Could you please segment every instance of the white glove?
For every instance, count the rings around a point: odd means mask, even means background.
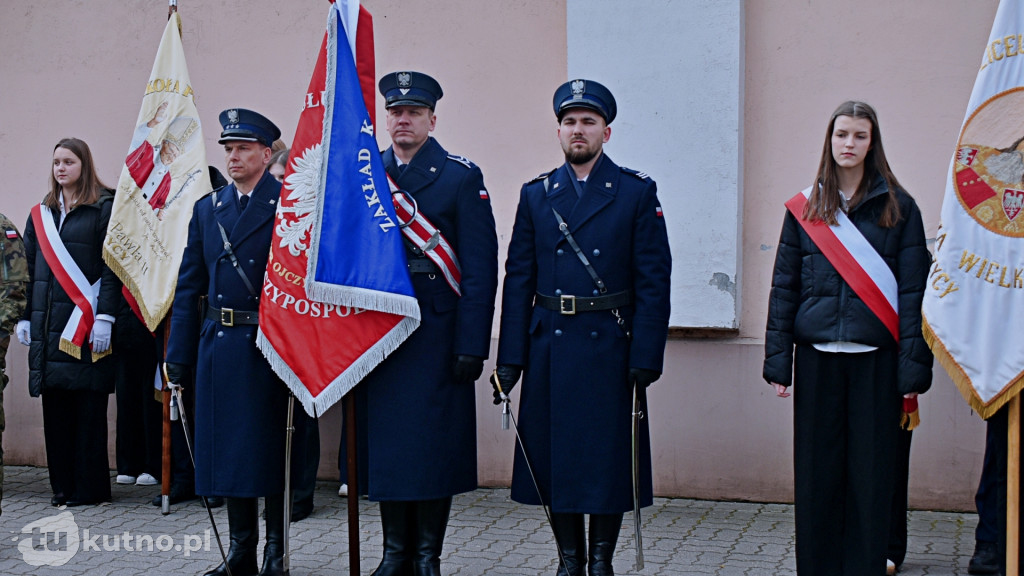
[[[31,342],[30,331],[30,320],[21,320],[17,322],[16,331],[16,335],[19,342],[24,345],[29,346]]]
[[[103,353],[108,351],[110,347],[112,327],[113,323],[108,320],[102,319],[97,319],[94,324],[90,338],[91,348],[94,353]]]

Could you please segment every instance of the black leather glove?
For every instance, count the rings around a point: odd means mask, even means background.
[[[629,375],[630,384],[634,386],[640,386],[647,387],[660,378],[661,374],[660,372],[639,368],[630,368]]]
[[[502,403],[501,392],[502,390],[506,396],[510,395],[513,389],[520,378],[523,370],[522,367],[513,365],[499,365],[496,369],[495,373],[489,378],[493,388],[494,404],[498,405]],[[501,391],[499,391],[498,381],[500,383]]]
[[[457,355],[455,361],[453,372],[456,382],[462,384],[467,384],[475,382],[481,376],[483,369],[484,359],[479,357],[466,355]]]
[[[167,377],[170,382],[180,385],[187,383],[190,373],[190,366],[176,363],[165,362],[165,368]]]

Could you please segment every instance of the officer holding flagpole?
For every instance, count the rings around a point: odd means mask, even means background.
[[[384,543],[383,558],[374,576],[440,576],[440,557],[453,495],[477,489],[476,431],[474,382],[480,377],[490,344],[494,302],[497,286],[497,237],[489,198],[480,169],[464,157],[449,154],[430,134],[436,125],[435,104],[442,96],[441,86],[430,76],[418,72],[402,71],[384,75],[378,86],[386,101],[387,129],[393,144],[381,155],[388,175],[399,189],[399,218],[412,225],[403,228],[410,273],[421,312],[421,326],[360,384],[362,444],[359,456],[368,482],[359,488],[380,504]]]
[[[598,82],[577,78],[558,87],[553,102],[565,164],[523,185],[506,262],[497,371],[492,379],[497,405],[524,373],[518,427],[520,441],[513,466],[512,498],[521,503],[549,506],[560,557],[559,576],[577,576],[586,573],[592,576],[612,576],[612,560],[624,512],[652,504],[651,460],[647,419],[640,420],[633,431],[634,395],[644,410],[644,389],[660,377],[668,328],[671,259],[664,220],[654,181],[643,173],[616,165],[604,152],[603,144],[609,141],[617,107],[612,93]],[[589,513],[589,553],[583,516]]]

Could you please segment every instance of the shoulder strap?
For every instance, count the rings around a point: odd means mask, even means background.
[[[578,244],[569,229],[567,224],[557,210],[552,205],[551,209],[558,223],[559,230],[563,235],[578,257],[591,277],[600,294],[604,294],[608,291],[604,282],[598,275]],[[544,180],[545,190],[548,186],[548,179]]]
[[[551,209],[559,225],[559,229],[572,248],[592,279],[600,294],[603,295],[607,293],[607,288],[604,282],[599,276],[584,254],[582,250],[569,230],[568,226],[558,211],[552,205]],[[618,308],[615,308],[610,311],[615,318],[617,324],[629,340],[632,337],[631,330],[627,328],[624,320],[620,314]],[[547,190],[549,183],[546,177],[544,181],[545,190]]]
[[[238,260],[229,241],[225,230],[221,223],[214,218],[217,224],[223,243],[223,247],[229,258],[232,265],[239,275],[251,296],[258,299],[258,295],[251,282],[241,268]],[[212,198],[213,206],[217,206],[217,191],[212,191]]]

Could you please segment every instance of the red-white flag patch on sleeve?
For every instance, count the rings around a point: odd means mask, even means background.
[[[489,197],[488,193],[486,189],[480,189],[479,194],[481,199],[489,199]]]
[[[656,209],[656,216],[660,218],[663,217],[663,211],[661,206],[657,206]]]
[[[9,229],[7,230],[6,231],[6,237],[9,239],[16,239],[18,236],[17,230]]]

